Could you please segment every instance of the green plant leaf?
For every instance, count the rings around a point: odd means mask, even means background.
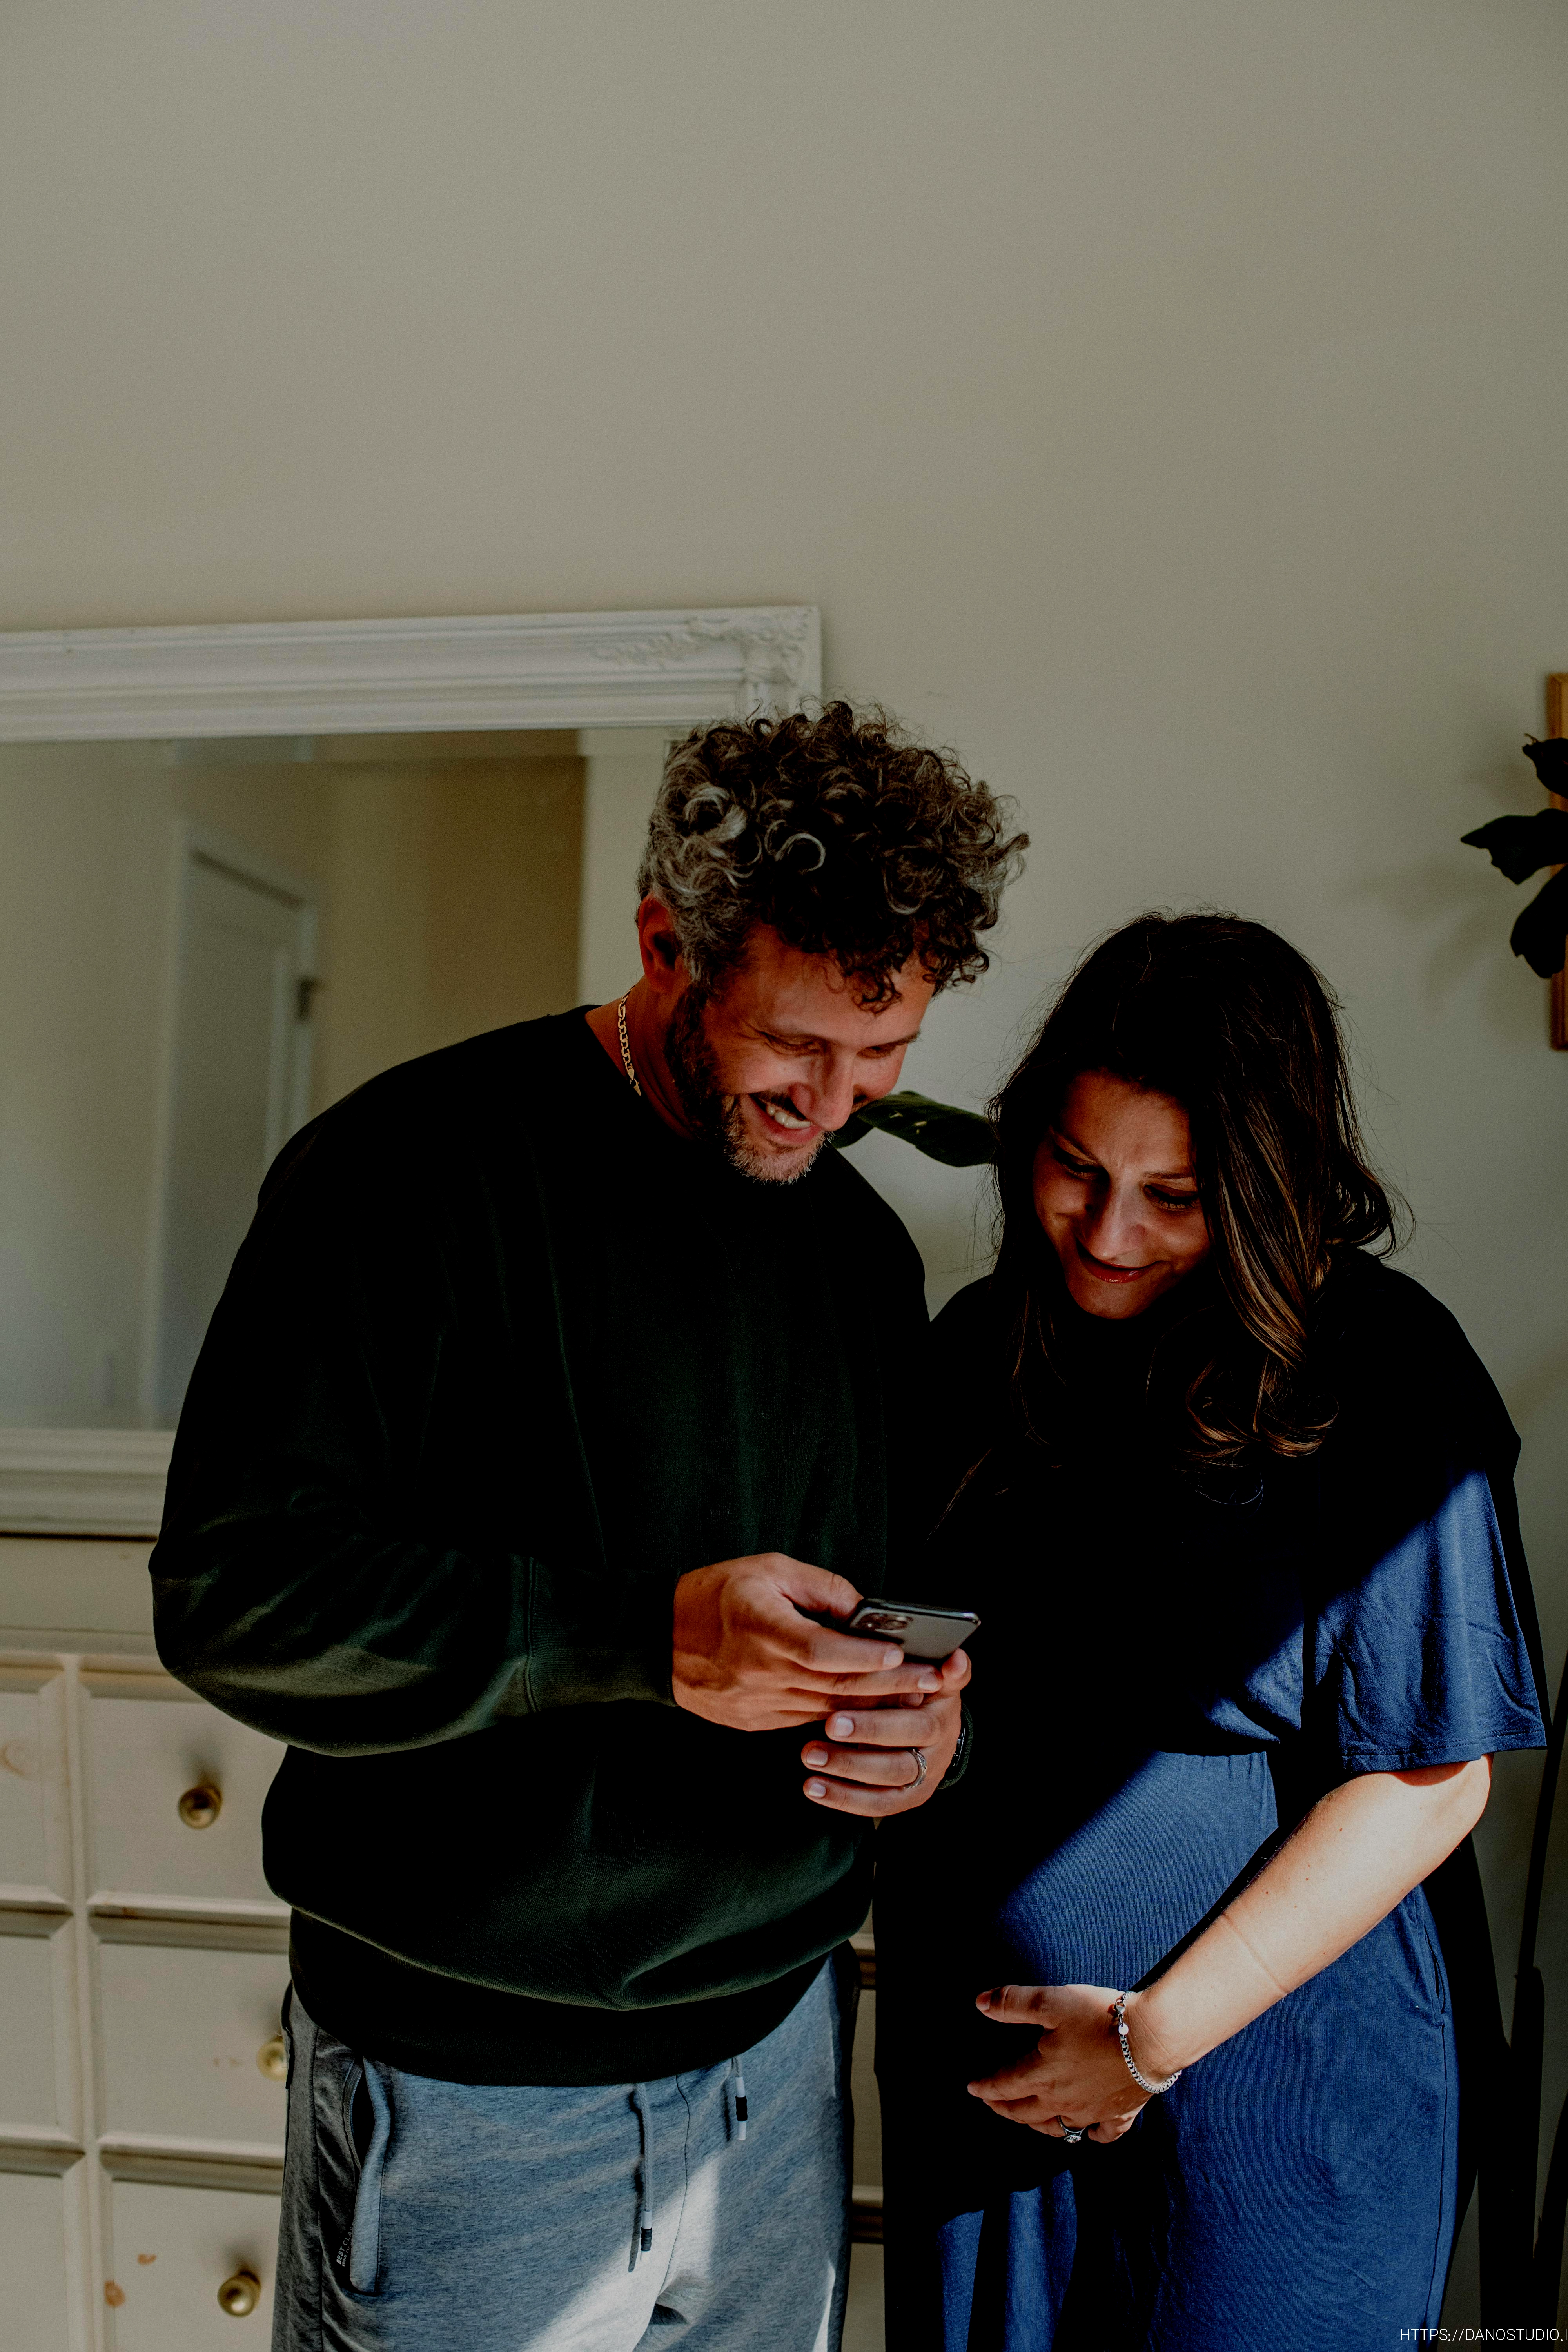
[[[994,1155],[993,1132],[987,1120],[976,1113],[939,1102],[918,1092],[905,1091],[866,1103],[829,1139],[840,1149],[850,1147],[876,1129],[889,1133],[944,1165],[957,1167],[980,1166],[991,1161]]]
[[[1539,740],[1528,740],[1523,746],[1524,754],[1535,767],[1539,780],[1544,788],[1564,797],[1568,797],[1568,738],[1556,737]]]
[[[1515,954],[1522,957],[1541,978],[1549,978],[1563,968],[1568,944],[1568,868],[1550,879],[1521,912],[1510,931],[1510,945]]]
[[[1568,863],[1568,812],[1548,809],[1528,816],[1501,816],[1461,836],[1462,843],[1487,850],[1494,866],[1516,885],[1544,866]]]

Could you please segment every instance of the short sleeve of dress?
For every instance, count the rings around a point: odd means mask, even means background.
[[[1363,1262],[1340,1331],[1340,1417],[1321,1450],[1321,1550],[1312,1572],[1302,1728],[1322,1759],[1336,1756],[1342,1776],[1462,1761],[1545,1742],[1533,1604],[1518,1537],[1510,1479],[1518,1444],[1494,1387],[1452,1318],[1415,1283]]]

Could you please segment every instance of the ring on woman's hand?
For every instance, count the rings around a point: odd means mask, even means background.
[[[908,1751],[912,1757],[917,1768],[915,1778],[905,1786],[911,1789],[921,1785],[927,1776],[927,1757],[923,1750],[916,1748]]]
[[[1087,2127],[1079,2127],[1068,2126],[1059,2114],[1057,2118],[1064,2142],[1069,2145],[1076,2145],[1083,2139]]]

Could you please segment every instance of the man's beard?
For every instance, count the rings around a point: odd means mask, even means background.
[[[705,999],[689,988],[676,1006],[665,1040],[666,1059],[685,1114],[698,1138],[714,1144],[733,1169],[754,1181],[775,1183],[794,1181],[809,1171],[826,1139],[821,1135],[810,1151],[781,1167],[777,1157],[757,1147],[747,1132],[744,1110],[746,1097],[724,1094],[702,1023]]]

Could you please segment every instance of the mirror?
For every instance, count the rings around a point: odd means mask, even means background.
[[[668,730],[521,730],[0,743],[0,1428],[164,1431],[174,1425],[198,1347],[268,1164],[295,1129],[388,1066],[492,1027],[563,1009],[632,977],[632,873]]]

